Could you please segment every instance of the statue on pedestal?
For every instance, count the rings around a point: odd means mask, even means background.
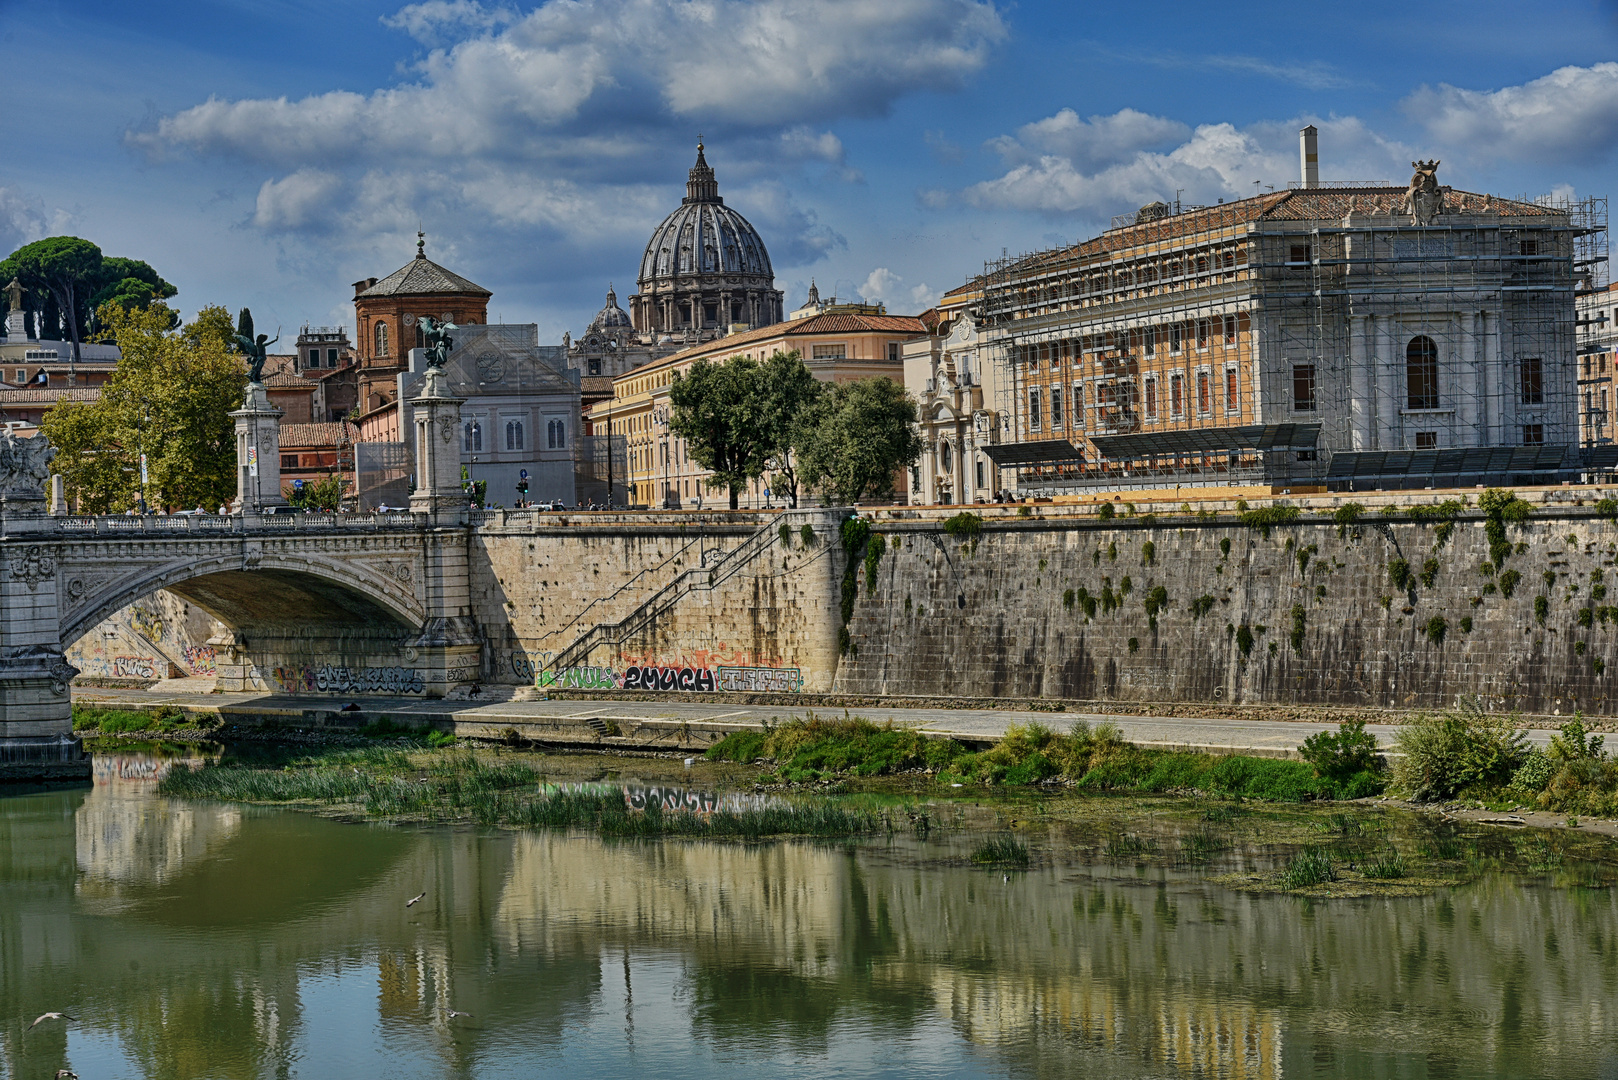
[[[1440,160],[1411,162],[1414,171],[1402,208],[1404,212],[1411,215],[1413,225],[1424,227],[1431,225],[1436,217],[1445,211],[1445,198],[1435,176]]]
[[[420,316],[418,324],[424,340],[426,364],[428,371],[442,371],[446,364],[454,342],[449,333],[458,329],[456,325],[447,321],[441,322],[431,316]]]
[[[237,331],[233,336],[233,341],[248,363],[248,380],[250,384],[259,384],[262,380],[262,374],[267,358],[267,348],[280,340],[278,335],[272,339],[264,334],[258,334],[255,341],[252,317],[249,309],[243,308],[239,314]]]

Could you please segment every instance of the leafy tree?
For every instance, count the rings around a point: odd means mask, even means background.
[[[902,386],[884,375],[830,387],[818,422],[806,432],[799,453],[800,481],[807,487],[818,490],[829,505],[850,505],[862,498],[889,498],[893,495],[895,471],[914,464],[922,450],[921,440],[914,427],[917,415],[916,404]]]
[[[235,496],[234,425],[227,413],[241,404],[245,373],[241,358],[229,352],[219,327],[229,328],[229,315],[221,308],[205,308],[195,322],[175,331],[173,314],[163,303],[127,310],[110,303],[97,313],[121,351],[120,363],[96,402],[64,402],[46,413],[40,428],[59,450],[55,465],[81,510],[106,513],[135,505],[141,452],[147,455],[150,480],[145,489],[147,505],[176,507],[215,506]]]
[[[736,356],[719,365],[700,359],[685,373],[676,373],[669,394],[674,408],[670,423],[671,431],[688,442],[692,458],[713,474],[706,481],[710,488],[728,487],[731,510],[738,507],[740,490],[750,480],[760,477],[774,445],[764,423],[760,364],[746,357]]]
[[[759,382],[760,401],[759,408],[761,429],[768,446],[766,466],[771,472],[770,483],[773,490],[786,496],[790,507],[797,508],[798,501],[800,449],[822,416],[821,402],[825,395],[826,385],[815,379],[803,363],[799,352],[794,351],[787,353],[776,352],[761,367]]]
[[[24,288],[37,295],[49,295],[68,330],[73,349],[73,360],[76,364],[80,358],[81,322],[76,316],[80,309],[80,299],[87,301],[94,291],[103,260],[101,250],[94,243],[75,237],[51,237],[23,246],[0,264],[0,276],[9,281],[14,276]]]
[[[92,332],[106,332],[99,318],[99,311],[108,303],[113,303],[125,310],[148,307],[155,301],[167,300],[177,294],[176,287],[162,279],[152,267],[144,261],[117,257],[104,257],[97,277],[99,285],[87,301]],[[178,325],[178,313],[171,312],[172,327]]]
[[[313,482],[306,481],[300,486],[288,485],[283,494],[291,505],[307,511],[337,511],[340,507],[344,488],[348,481],[335,472]]]

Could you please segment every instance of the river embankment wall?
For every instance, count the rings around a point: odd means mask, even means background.
[[[1358,706],[1402,709],[1444,707],[1476,695],[1492,710],[1613,715],[1618,654],[1618,529],[1609,515],[1572,502],[1534,503],[1526,522],[1501,522],[1508,549],[1491,548],[1490,523],[1475,499],[1451,520],[1419,520],[1390,502],[1339,525],[1328,508],[1266,525],[1233,509],[1199,515],[999,517],[951,535],[938,515],[880,514],[872,526],[883,554],[860,567],[846,651],[834,682],[837,692],[870,695],[960,695],[1132,702],[1165,701]]]

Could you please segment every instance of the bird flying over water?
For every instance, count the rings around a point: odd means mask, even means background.
[[[407,908],[413,906],[424,898],[428,894],[424,891],[406,902]]]
[[[58,1020],[73,1021],[77,1019],[62,1012],[53,1011],[47,1012],[37,1017],[29,1027],[30,1031],[35,1026],[47,1020]]]

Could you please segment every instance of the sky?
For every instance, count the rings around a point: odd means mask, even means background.
[[[681,198],[700,132],[724,195],[762,234],[790,310],[810,286],[915,314],[1002,254],[1044,249],[1095,235],[1115,216],[1156,200],[1207,203],[1251,195],[1298,179],[1297,129],[1319,126],[1322,180],[1408,181],[1412,159],[1440,158],[1440,182],[1501,195],[1608,195],[1618,158],[1618,0],[1604,2],[1098,5],[1025,0],[552,0],[539,4],[445,0],[376,4],[355,0],[166,0],[161,4],[0,0],[0,253],[45,235],[82,235],[110,254],[145,259],[180,289],[174,303],[188,315],[207,303],[251,307],[260,328],[353,324],[352,283],[402,267],[423,229],[429,257],[492,290],[491,321],[539,323],[542,342],[585,328],[611,282],[625,308],[647,238]]]

